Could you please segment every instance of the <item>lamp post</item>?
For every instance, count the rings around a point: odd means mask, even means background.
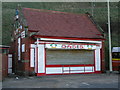
[[[94,0],[91,2],[91,6],[92,10],[91,8],[92,18],[94,15],[94,6],[95,8]]]
[[[111,37],[110,24],[110,13],[109,0],[107,1],[108,11],[108,30],[109,42],[109,69],[111,73],[112,71],[112,56],[111,53],[112,55],[111,48]]]
[[[94,12],[94,10],[93,12],[94,6],[93,2],[91,2],[92,10],[92,17]]]

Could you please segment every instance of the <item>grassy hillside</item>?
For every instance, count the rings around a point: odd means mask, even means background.
[[[13,18],[15,14],[15,10],[18,5],[18,4],[22,6],[23,7],[31,8],[42,9],[54,10],[58,11],[67,12],[80,13],[84,13],[88,12],[92,14],[92,3],[86,2],[88,3],[76,2],[78,3],[74,2],[75,3],[71,2],[49,2],[51,3],[43,2],[39,2],[31,3],[26,2],[22,3],[18,2],[14,3],[13,2],[9,3],[8,2],[4,2],[3,4],[2,2],[2,16],[3,14],[2,23],[3,23],[2,25],[3,27],[2,29],[3,33],[2,31],[3,38],[2,36],[3,44],[8,45],[10,45],[11,39],[11,34],[13,30]],[[107,23],[107,3],[103,2],[105,3],[100,3],[96,2],[98,3],[94,3],[93,16],[95,20],[102,28],[105,31],[106,35],[105,47],[106,53],[106,61],[108,64],[108,37],[107,30],[108,32]],[[112,40],[112,46],[119,46],[118,43],[118,3],[112,3],[114,2],[110,3],[110,8],[111,24]],[[108,67],[108,66],[109,65],[105,66]]]

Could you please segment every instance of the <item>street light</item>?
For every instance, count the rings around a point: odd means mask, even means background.
[[[111,73],[112,71],[112,56],[111,53],[112,55],[111,48],[111,37],[110,24],[110,13],[109,0],[107,1],[108,11],[108,30],[109,42],[109,69]]]

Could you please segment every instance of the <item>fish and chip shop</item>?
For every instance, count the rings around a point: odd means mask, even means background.
[[[19,14],[20,19],[19,17],[15,22],[19,25],[14,32],[13,39],[13,47],[12,52],[14,57],[13,62],[13,67],[16,68],[12,71],[18,74],[22,74],[29,75],[32,73],[31,72],[38,76],[47,75],[53,75],[74,74],[82,74],[99,73],[103,73],[101,72],[105,70],[104,61],[104,34],[98,26],[92,21],[94,21],[90,16],[89,14],[77,14],[61,12],[57,11],[45,10],[26,8],[23,8],[21,12],[24,17],[21,21],[21,17]]]
[[[85,40],[76,40],[77,42],[72,43],[68,43],[66,39],[66,42],[53,42],[41,41],[37,40],[36,45],[32,44],[31,45],[31,66],[35,67],[35,71],[37,74],[37,76],[44,75],[52,75],[63,74],[67,74],[90,73],[101,73],[102,69],[101,64],[102,66],[101,58],[102,60],[101,52],[102,46],[102,42],[100,41],[87,41],[87,39],[85,43]],[[52,41],[54,40],[53,38]],[[35,65],[34,63],[35,60]],[[62,41],[61,39],[60,41]],[[81,43],[78,43],[79,42]]]

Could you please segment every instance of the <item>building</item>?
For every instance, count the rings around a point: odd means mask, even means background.
[[[78,14],[63,12],[39,9],[23,8],[19,13],[19,18],[15,20],[15,30],[13,36],[13,47],[12,51],[14,59],[13,61],[15,62],[13,68],[14,66],[15,70],[13,70],[16,74],[23,75],[35,75],[39,76],[44,75],[68,74],[83,73],[100,73],[105,70],[104,69],[104,34],[100,27],[97,25],[89,14]]]
[[[10,46],[2,45],[0,45],[0,53],[3,54],[8,54],[9,52],[9,50]]]

